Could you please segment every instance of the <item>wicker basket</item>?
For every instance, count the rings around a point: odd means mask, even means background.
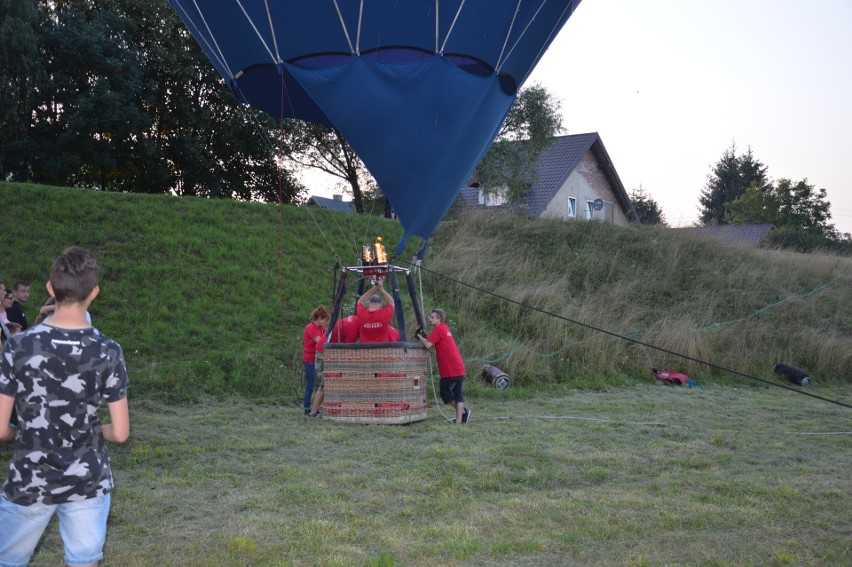
[[[427,381],[427,350],[419,343],[397,342],[393,343],[327,343],[324,347],[323,366],[324,399],[322,410],[327,418],[341,422],[387,424],[403,424],[424,420],[427,415],[426,389]]]

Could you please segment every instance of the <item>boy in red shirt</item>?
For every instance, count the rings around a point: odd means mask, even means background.
[[[462,385],[465,373],[465,369],[462,357],[446,321],[446,313],[440,309],[433,309],[429,316],[429,322],[435,327],[427,339],[422,329],[416,335],[423,345],[428,349],[435,347],[436,356],[440,377],[440,392],[443,402],[455,406],[456,414],[455,423],[468,423],[472,411],[465,407]]]

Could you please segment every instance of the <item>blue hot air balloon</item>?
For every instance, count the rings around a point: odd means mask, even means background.
[[[393,206],[408,237],[415,234],[427,240],[494,139],[521,85],[581,0],[171,0],[171,4],[240,101],[267,112],[277,119],[291,117],[326,124],[340,131],[365,164]]]

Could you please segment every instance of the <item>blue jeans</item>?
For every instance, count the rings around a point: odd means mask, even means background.
[[[31,506],[20,506],[9,501],[0,493],[0,567],[26,567],[48,523],[54,512],[58,513],[60,534],[64,545],[66,565],[84,565],[100,561],[103,557],[103,547],[106,537],[106,531],[111,499],[110,494],[85,500],[53,505],[36,504]]]
[[[303,408],[305,410],[311,410],[311,401],[316,378],[316,370],[315,363],[311,362],[303,362],[305,375],[306,384],[304,393]]]

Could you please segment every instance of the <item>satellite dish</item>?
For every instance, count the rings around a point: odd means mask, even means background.
[[[602,209],[604,205],[603,200],[599,198],[593,201],[592,205],[594,210],[597,211]]]

